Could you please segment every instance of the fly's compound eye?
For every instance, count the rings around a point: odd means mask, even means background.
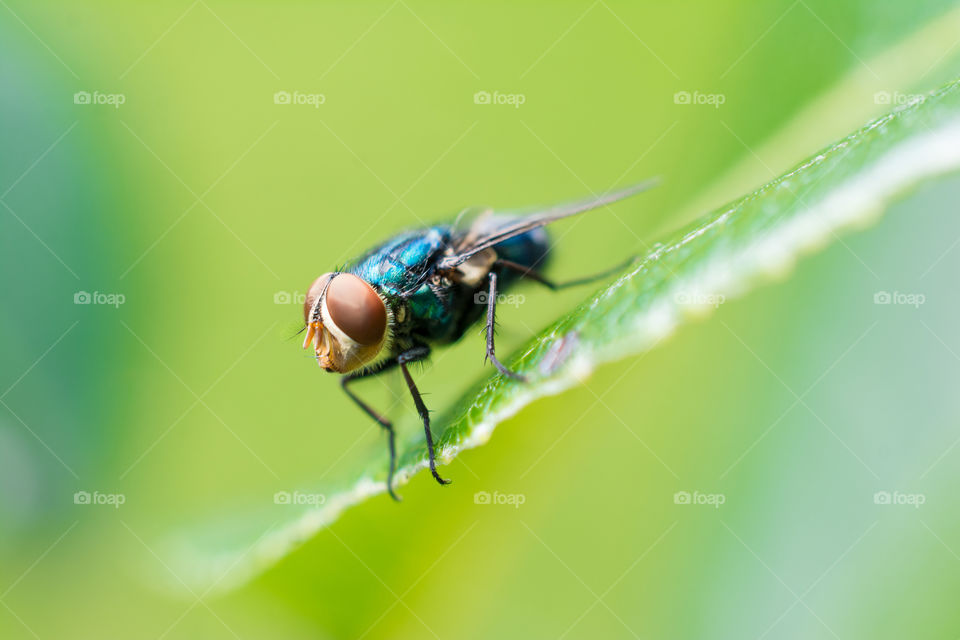
[[[325,298],[327,311],[333,324],[354,341],[365,346],[377,344],[383,339],[387,324],[387,316],[385,304],[371,286],[361,278],[352,274],[342,273],[330,281]]]
[[[311,313],[318,299],[327,283],[333,275],[333,273],[326,273],[318,278],[311,284],[305,297],[304,305],[303,309],[304,313],[304,321],[308,326],[311,322]]]

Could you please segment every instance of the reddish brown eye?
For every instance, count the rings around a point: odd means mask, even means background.
[[[333,274],[331,273],[326,273],[317,278],[311,285],[305,297],[304,308],[304,322],[309,325],[310,319],[310,313],[317,299],[321,293],[326,283]]]
[[[386,330],[387,318],[385,305],[371,286],[359,277],[351,274],[340,274],[331,281],[326,293],[326,307],[332,321],[339,329],[356,342],[362,345],[372,345],[381,341]]]

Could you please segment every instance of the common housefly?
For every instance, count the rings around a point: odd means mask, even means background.
[[[499,213],[486,208],[467,209],[453,224],[440,224],[400,233],[339,270],[321,275],[311,285],[304,301],[305,347],[312,346],[321,369],[342,374],[341,385],[349,398],[387,432],[390,458],[387,485],[390,495],[397,501],[392,482],[396,461],[395,434],[392,423],[366,403],[350,388],[353,381],[379,375],[399,367],[424,426],[431,473],[438,483],[449,484],[437,471],[429,413],[407,366],[428,357],[432,347],[457,342],[469,327],[485,317],[487,357],[504,376],[523,381],[525,377],[507,368],[495,355],[494,330],[497,296],[524,277],[554,290],[586,283],[609,275],[623,266],[592,276],[558,284],[542,274],[549,251],[546,224],[605,206],[650,188],[655,181],[649,181],[589,199],[566,203],[524,215]]]

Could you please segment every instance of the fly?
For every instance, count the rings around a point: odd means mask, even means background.
[[[340,383],[349,398],[387,432],[390,458],[387,483],[389,495],[399,501],[392,487],[396,461],[395,434],[392,423],[366,403],[349,386],[353,381],[379,375],[399,367],[423,424],[431,473],[440,485],[451,482],[438,475],[429,413],[407,365],[428,358],[432,348],[458,341],[468,328],[484,318],[486,333],[486,356],[502,375],[524,382],[525,377],[509,369],[495,356],[494,331],[497,296],[524,277],[554,290],[588,283],[618,272],[624,264],[599,274],[558,284],[542,275],[549,254],[548,237],[544,227],[552,222],[608,205],[650,188],[656,181],[649,181],[593,198],[563,204],[525,215],[497,213],[490,209],[472,209],[470,222],[435,225],[398,234],[338,271],[323,274],[311,284],[304,302],[305,347],[312,346],[321,369],[341,374]]]

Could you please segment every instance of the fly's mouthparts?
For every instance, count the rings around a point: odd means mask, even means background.
[[[317,332],[318,327],[320,326],[320,322],[312,322],[307,325],[307,332],[303,343],[302,348],[306,349],[313,339]]]
[[[318,363],[321,368],[328,369],[332,366],[330,358],[330,347],[322,323],[316,321],[309,324],[307,328],[307,332],[303,344],[305,350],[312,342],[312,346],[318,359]]]

